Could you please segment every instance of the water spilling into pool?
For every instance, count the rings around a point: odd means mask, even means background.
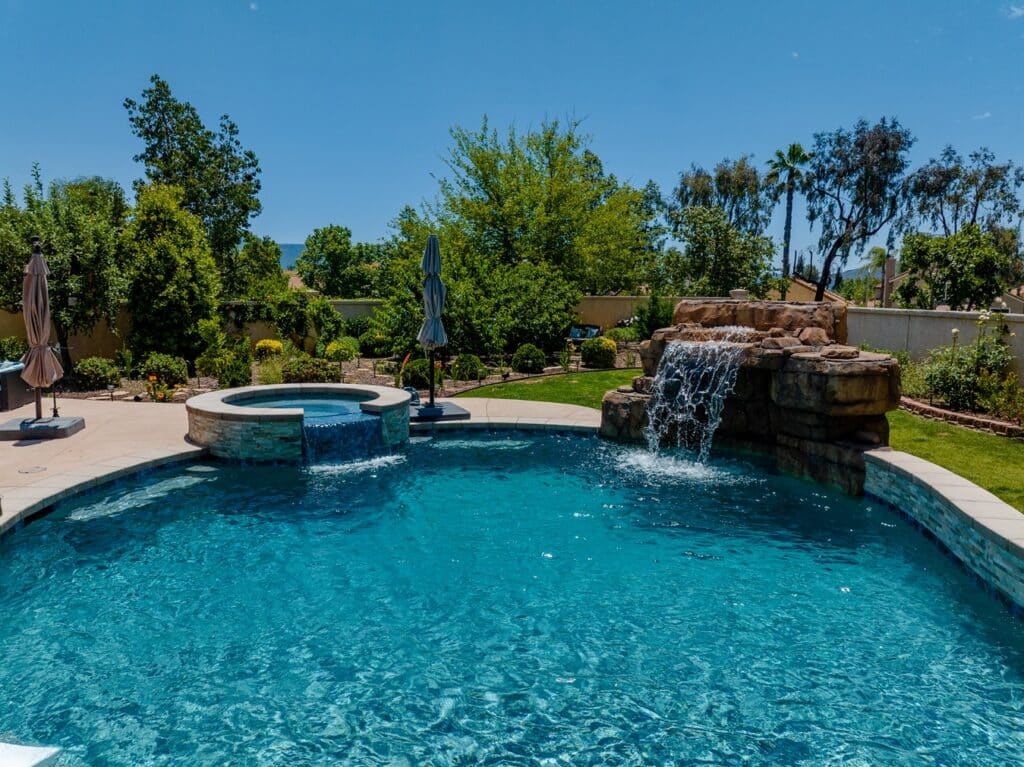
[[[741,343],[750,333],[750,329],[739,327],[722,327],[720,340],[694,342],[688,341],[673,341],[667,345],[657,370],[647,410],[648,422],[645,433],[649,449],[655,452],[667,445],[692,451],[701,461],[706,461],[711,449],[714,434],[720,422],[726,399],[733,390],[745,351]]]
[[[955,767],[1020,764],[1024,759],[1024,631],[1006,609],[896,513],[740,462],[714,460],[700,466],[669,450],[656,455],[584,437],[462,438],[411,443],[404,454],[329,466],[201,464],[157,473],[93,493],[24,528],[0,545],[0,739],[63,745],[73,767],[171,765],[492,764],[940,765]]]

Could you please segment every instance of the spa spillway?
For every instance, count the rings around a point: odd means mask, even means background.
[[[191,398],[187,403],[190,441],[209,449],[213,456],[244,461],[313,462],[357,459],[388,451],[406,442],[409,434],[409,393],[388,387],[339,384],[284,384],[245,387],[212,392]]]

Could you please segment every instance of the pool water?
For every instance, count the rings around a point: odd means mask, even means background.
[[[267,467],[205,463],[159,472],[92,493],[15,533],[0,548],[0,739],[64,746],[68,765],[420,765],[513,764],[908,765],[1009,765],[1024,762],[1024,636],[1020,622],[918,531],[891,510],[732,460],[701,466],[587,438],[552,436],[417,440],[404,453],[341,466]]]
[[[262,397],[231,403],[245,407],[279,408],[284,409],[302,409],[304,421],[336,420],[340,417],[361,415],[360,403],[369,400],[370,396],[332,395],[327,396],[273,397]]]

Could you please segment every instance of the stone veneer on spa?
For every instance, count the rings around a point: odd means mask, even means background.
[[[283,384],[277,385],[244,387],[202,394],[188,400],[189,440],[208,449],[212,455],[222,458],[241,460],[299,462],[303,457],[303,410],[296,408],[280,408],[244,406],[245,401],[277,396],[282,398],[336,394],[340,396],[368,395],[374,398],[359,403],[362,411],[380,416],[383,446],[390,448],[406,442],[409,436],[409,393],[394,388],[365,385],[333,384]]]

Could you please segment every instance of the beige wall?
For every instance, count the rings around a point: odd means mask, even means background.
[[[970,343],[978,334],[977,322],[979,314],[975,312],[917,310],[848,307],[848,321],[849,343],[855,345],[866,343],[878,348],[908,351],[914,359],[924,359],[930,350],[950,344],[952,340],[952,328],[959,329],[959,343]],[[1024,315],[1018,314],[998,315],[1016,336],[1008,339],[1015,355],[1018,374],[1024,379]]]
[[[117,333],[113,332],[104,322],[99,323],[89,334],[74,334],[68,339],[72,359],[76,361],[82,358],[92,356],[102,356],[111,358],[123,345],[129,322],[127,314],[120,312],[115,325]],[[22,315],[0,311],[0,337],[14,336],[24,339],[26,334]],[[51,333],[51,343],[56,343],[56,336]]]
[[[619,321],[635,315],[637,308],[649,301],[650,296],[584,296],[577,308],[581,323],[597,325],[605,329],[612,327]],[[663,297],[674,306],[680,299],[676,297]]]

